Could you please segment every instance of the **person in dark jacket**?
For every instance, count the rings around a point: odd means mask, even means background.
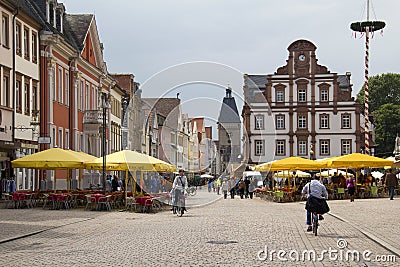
[[[117,176],[114,175],[112,181],[112,185],[111,183],[112,187],[112,191],[114,192],[118,191],[118,189],[119,185]]]
[[[392,169],[389,169],[385,176],[385,184],[389,191],[389,194],[390,200],[393,200],[394,194],[394,190],[398,185],[397,177],[396,176],[393,172]]]

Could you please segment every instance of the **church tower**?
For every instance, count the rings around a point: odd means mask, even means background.
[[[218,148],[220,159],[220,173],[225,172],[230,164],[241,162],[239,156],[241,152],[240,145],[241,127],[241,123],[236,104],[234,97],[232,95],[232,90],[229,86],[226,90],[226,94],[223,101],[218,119],[218,132],[219,148]]]

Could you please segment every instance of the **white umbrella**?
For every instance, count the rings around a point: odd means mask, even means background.
[[[333,176],[335,173],[336,171],[337,175],[340,175],[341,174],[346,177],[346,172],[341,170],[335,169],[329,169],[331,170],[327,170],[320,173],[318,173],[315,175],[324,177]],[[347,175],[353,177],[351,176],[355,176],[353,174],[349,173],[347,173]]]
[[[370,173],[372,174],[371,175],[375,178],[379,178],[379,179],[384,176],[384,174],[378,171],[374,171]]]
[[[214,176],[207,174],[203,174],[199,177],[204,178],[214,178]]]
[[[281,171],[276,173],[275,172],[275,177],[279,177],[280,178],[284,177],[288,177],[288,173],[291,177],[295,177],[296,176],[300,178],[310,178],[311,176],[311,174],[306,172],[300,171],[295,171],[295,174],[294,171],[290,171],[289,173],[286,171]]]

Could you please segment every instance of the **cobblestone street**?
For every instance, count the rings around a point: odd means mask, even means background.
[[[80,210],[56,211],[37,209],[18,210],[8,209],[1,209],[0,225],[1,232],[0,251],[0,266],[143,266],[147,265],[158,266],[346,266],[397,266],[399,263],[384,263],[374,261],[376,255],[394,255],[399,262],[400,242],[397,236],[397,219],[400,214],[398,207],[400,200],[377,199],[357,200],[353,203],[346,201],[330,201],[331,215],[326,215],[320,226],[318,237],[306,232],[304,203],[289,203],[283,204],[267,202],[257,199],[222,199],[212,202],[216,198],[216,194],[200,191],[194,198],[209,198],[211,204],[192,208],[182,217],[177,217],[169,211],[148,214],[124,212],[94,212]],[[360,260],[351,261],[330,260],[327,253],[322,261],[301,261],[301,252],[315,250],[317,256],[330,248],[345,252],[350,249],[360,251]],[[284,256],[289,262],[280,261],[276,253],[272,254],[273,262],[269,257],[272,251],[284,250],[288,253]],[[367,250],[371,251],[370,257],[372,261],[363,260],[361,253]],[[294,261],[295,254],[289,254],[291,249],[300,253],[300,261]],[[338,248],[338,239],[348,245]],[[264,260],[259,260],[265,256],[269,256]],[[17,238],[22,235],[26,237]]]

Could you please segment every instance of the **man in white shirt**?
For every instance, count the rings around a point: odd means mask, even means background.
[[[318,177],[314,176],[314,179],[307,183],[304,187],[302,191],[303,196],[307,195],[307,198],[311,195],[316,198],[321,199],[328,199],[328,193],[325,186],[319,181]],[[306,224],[308,225],[307,232],[312,231],[311,220],[311,211],[307,210],[306,219]],[[319,214],[319,219],[322,220],[324,219],[321,214],[320,216]]]
[[[173,206],[176,207],[178,206],[178,201],[182,195],[184,197],[185,188],[189,185],[188,184],[187,178],[184,174],[184,170],[182,169],[179,170],[179,175],[175,177],[172,187],[172,188],[174,191],[174,197],[175,195]],[[185,207],[185,203],[183,203],[184,208]],[[173,210],[174,211],[175,211],[174,207]]]

